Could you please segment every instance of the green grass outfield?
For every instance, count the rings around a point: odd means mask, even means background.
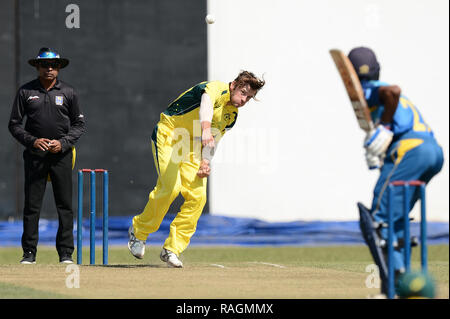
[[[96,250],[97,266],[86,265],[89,261],[88,247],[85,247],[83,258],[84,265],[79,267],[79,288],[68,288],[66,284],[72,285],[73,269],[59,263],[55,247],[39,246],[36,265],[19,265],[22,253],[21,247],[7,248],[0,248],[0,298],[16,299],[23,298],[119,298],[124,299],[133,298],[184,299],[188,298],[217,299],[225,298],[242,299],[311,299],[364,299],[369,296],[378,294],[379,289],[365,287],[370,273],[365,270],[373,262],[366,246],[354,246],[302,247],[189,247],[181,257],[185,267],[181,269],[171,269],[159,260],[160,247],[148,247],[143,260],[136,260],[125,247],[112,246],[109,251],[109,265],[105,266],[101,265],[101,249]],[[429,270],[437,281],[437,298],[449,298],[449,245],[433,245],[428,247],[429,261]],[[419,249],[415,248],[413,252],[412,269],[419,269]]]

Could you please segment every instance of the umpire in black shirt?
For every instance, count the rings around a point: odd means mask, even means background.
[[[48,177],[52,183],[54,195],[59,221],[59,226],[56,238],[56,247],[59,257],[59,261],[65,263],[72,263],[72,254],[74,249],[73,236],[72,183],[72,173],[73,147],[85,130],[85,124],[84,117],[79,107],[77,95],[72,87],[58,79],[59,70],[67,66],[70,61],[60,57],[58,53],[48,48],[41,48],[36,58],[27,61],[38,70],[38,78],[22,86],[18,91],[14,102],[8,127],[12,135],[26,148],[23,153],[25,176],[25,199],[23,215],[23,225],[22,246],[24,254],[21,263],[26,264],[35,264],[38,240],[38,229],[39,217]],[[24,128],[21,124],[26,116],[26,122]]]

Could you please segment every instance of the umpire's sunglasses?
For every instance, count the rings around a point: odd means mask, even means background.
[[[49,68],[56,69],[60,67],[60,63],[56,61],[39,61],[39,66],[43,68]]]

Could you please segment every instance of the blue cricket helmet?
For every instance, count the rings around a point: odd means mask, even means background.
[[[364,47],[359,47],[352,49],[348,55],[348,57],[352,64],[360,80],[378,80],[379,77],[380,67],[375,54],[371,49]]]
[[[54,50],[49,48],[44,47],[40,49],[37,57],[28,61],[29,64],[35,67],[38,65],[39,61],[46,60],[55,60],[59,62],[60,64],[60,68],[64,68],[65,67],[69,64],[69,60],[64,58],[61,58],[59,54]]]

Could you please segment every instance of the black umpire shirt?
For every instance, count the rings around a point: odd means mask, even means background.
[[[39,78],[27,83],[20,88],[17,93],[12,110],[8,127],[12,135],[22,144],[29,149],[33,150],[33,144],[37,138],[45,138],[58,140],[61,142],[62,152],[68,151],[85,131],[85,122],[78,103],[78,98],[73,88],[64,82],[57,79],[55,84],[48,92],[40,83]],[[27,118],[24,129],[22,126],[23,119],[26,115]]]

